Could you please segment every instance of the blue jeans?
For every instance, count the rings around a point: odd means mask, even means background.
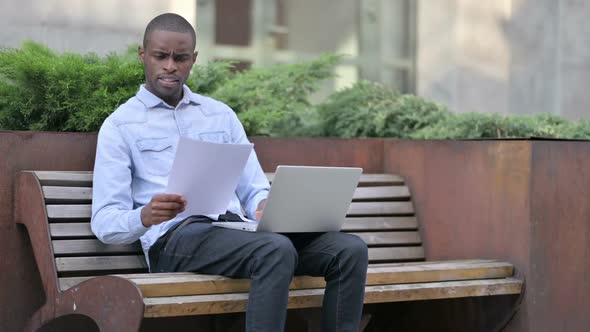
[[[207,218],[194,218],[191,222],[186,223],[162,236],[149,250],[151,271],[156,272],[188,271],[206,274],[221,275],[234,278],[249,278],[251,282],[246,314],[246,331],[283,331],[285,326],[289,286],[294,275],[323,276],[327,282],[323,301],[322,318],[322,331],[358,331],[361,318],[368,260],[367,246],[364,241],[353,235],[338,232],[316,233],[288,233],[248,232],[228,229],[212,226]]]

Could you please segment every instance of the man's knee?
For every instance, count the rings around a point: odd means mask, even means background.
[[[346,238],[345,245],[343,249],[343,253],[347,257],[345,258],[353,261],[361,266],[366,266],[368,263],[368,250],[367,245],[362,239],[355,235],[347,234],[343,234]]]
[[[282,235],[274,233],[270,233],[264,238],[265,243],[261,252],[264,256],[267,263],[288,266],[294,270],[297,264],[298,256],[297,251],[290,240],[286,237]]]

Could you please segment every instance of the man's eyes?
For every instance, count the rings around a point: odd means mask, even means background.
[[[174,60],[179,62],[183,61],[187,61],[189,58],[189,56],[187,55],[175,55],[174,58]]]
[[[173,57],[174,61],[181,62],[183,62],[189,60],[190,56],[188,55],[183,55],[173,55]],[[159,60],[163,60],[169,57],[169,54],[160,53],[156,53],[155,55],[154,53],[154,57]]]

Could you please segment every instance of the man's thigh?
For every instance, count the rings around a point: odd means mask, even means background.
[[[290,238],[298,252],[299,259],[295,274],[300,275],[325,276],[329,268],[334,264],[343,264],[342,260],[348,260],[350,255],[366,255],[366,243],[357,236],[340,232],[328,232],[324,233],[308,233],[284,234]]]
[[[278,246],[292,247],[291,242],[284,236],[279,234],[262,232],[249,232],[229,229],[213,226],[208,223],[191,223],[176,233],[171,235],[164,246],[160,250],[157,272],[182,271],[198,272],[208,274],[217,274],[237,278],[248,278],[251,270],[251,264],[266,252]]]

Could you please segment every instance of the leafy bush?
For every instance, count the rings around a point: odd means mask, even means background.
[[[97,131],[106,117],[129,98],[136,94],[138,87],[144,80],[143,67],[136,54],[137,46],[131,46],[125,55],[111,54],[105,57],[100,57],[94,54],[81,55],[72,53],[57,54],[44,46],[33,42],[25,42],[20,49],[0,49],[0,128],[16,130],[79,131]],[[269,135],[297,112],[309,106],[307,96],[316,90],[320,80],[331,76],[332,69],[338,58],[334,56],[325,56],[312,61],[289,65],[280,65],[269,68],[254,69],[238,73],[233,72],[233,62],[212,62],[204,66],[196,65],[186,83],[194,92],[212,96],[226,103],[234,109],[243,122],[248,135]]]
[[[410,138],[431,139],[463,139],[486,138],[526,138],[533,137],[590,139],[590,123],[586,121],[571,122],[559,116],[547,114],[531,116],[514,115],[504,116],[497,114],[465,113],[445,117],[442,121],[426,127],[412,134]]]
[[[532,116],[516,115],[503,116],[498,114],[478,113],[452,113],[443,106],[413,95],[402,95],[386,88],[379,84],[362,81],[353,86],[332,95],[327,102],[317,107],[315,130],[311,131],[321,136],[354,137],[387,137],[413,139],[464,139],[487,138],[528,138],[533,137],[583,139],[590,139],[590,121],[571,122],[559,116],[546,114]]]
[[[366,81],[361,81],[350,87],[332,95],[327,102],[317,107],[319,122],[319,131],[322,136],[355,137],[394,137],[401,138],[408,137],[415,131],[437,122],[449,115],[449,111],[442,106],[412,95],[402,95],[379,84]]]
[[[143,80],[143,72],[140,62],[131,60],[129,56],[120,56],[112,55],[102,58],[94,54],[81,55],[72,53],[57,54],[46,47],[32,42],[25,42],[20,50],[7,49],[0,51],[0,123],[0,127],[7,129],[20,129],[62,131],[92,131],[97,129],[107,115],[137,91],[137,87]]]
[[[323,104],[310,105],[308,96],[317,89],[320,81],[333,76],[333,68],[338,60],[337,56],[327,55],[308,62],[253,69],[235,73],[233,62],[212,62],[204,66],[196,65],[186,84],[195,92],[211,96],[228,104],[239,115],[248,135],[366,137],[389,137],[423,139],[503,138],[538,137],[590,139],[590,121],[571,122],[554,115],[523,116],[471,113],[456,114],[450,112],[443,106],[412,95],[403,95],[380,84],[363,81],[333,94]],[[143,67],[137,56],[137,46],[131,46],[126,53],[100,57],[95,54],[56,53],[44,46],[33,42],[25,42],[20,49],[0,49],[0,129],[66,131],[96,131],[108,115],[137,92],[138,87],[144,80]]]
[[[324,55],[312,61],[290,64],[277,65],[267,68],[258,68],[238,73],[212,93],[212,97],[226,103],[237,113],[249,135],[270,135],[279,133],[283,134],[293,127],[293,121],[297,122],[299,113],[303,112],[310,107],[308,99],[309,95],[317,90],[320,81],[332,76],[332,70],[337,61],[338,57],[331,55]]]
[[[195,65],[186,83],[192,91],[204,95],[210,95],[215,91],[225,84],[234,76],[233,70],[235,63],[231,61],[213,61],[205,65]]]

